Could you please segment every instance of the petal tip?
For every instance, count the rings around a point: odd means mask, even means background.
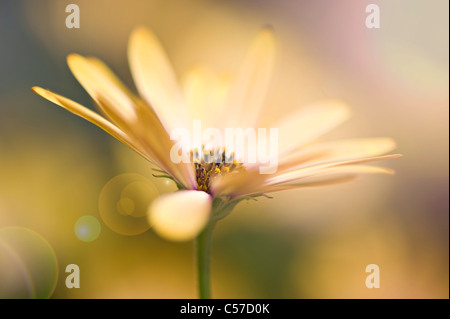
[[[59,102],[52,92],[46,89],[36,86],[34,86],[33,88],[32,86],[32,91],[38,95],[54,103],[59,105]]]
[[[77,60],[83,57],[79,54],[75,53],[71,53],[67,55],[66,59],[69,64],[72,60],[73,61]]]
[[[274,29],[273,25],[269,24],[265,24],[264,26],[263,24],[262,30],[265,30],[270,32],[274,32],[275,29]]]
[[[141,25],[136,27],[132,30],[129,40],[130,38],[130,42],[133,42],[137,40],[135,39],[139,39],[151,37],[153,33],[152,32],[149,28],[143,25]]]
[[[166,239],[173,241],[185,241],[193,239],[202,231],[209,221],[212,201],[211,196],[204,192],[192,190],[186,190],[168,194],[162,195],[151,204],[148,211],[148,221],[157,234]]]
[[[38,92],[45,90],[43,89],[42,88],[37,86],[33,86],[31,89],[33,92],[39,95],[42,95]]]
[[[132,33],[145,33],[149,32],[149,28],[143,25],[139,25],[137,26],[133,29]]]
[[[269,49],[269,48],[274,51],[276,44],[275,30],[273,26],[269,25],[264,25],[257,35],[256,38],[261,44],[265,45],[265,50]]]

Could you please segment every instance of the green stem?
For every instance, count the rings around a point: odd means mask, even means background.
[[[210,258],[211,244],[212,234],[215,224],[214,220],[209,222],[209,223],[196,239],[197,263],[197,271],[199,291],[199,299],[211,299],[210,278]]]

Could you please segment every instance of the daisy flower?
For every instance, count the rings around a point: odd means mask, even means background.
[[[92,98],[99,113],[91,110],[61,95],[39,87],[33,87],[33,91],[52,102],[93,123],[138,153],[159,168],[155,176],[169,178],[177,184],[179,191],[164,195],[154,201],[149,209],[149,221],[156,232],[166,238],[174,240],[187,240],[197,238],[200,297],[209,297],[209,254],[211,233],[215,223],[226,216],[241,200],[263,196],[278,191],[327,185],[350,181],[362,174],[393,174],[392,170],[366,164],[374,161],[395,158],[400,154],[383,155],[392,151],[396,146],[392,138],[364,138],[327,142],[317,142],[318,138],[348,119],[350,110],[343,102],[334,100],[321,101],[312,105],[302,107],[274,122],[270,127],[277,129],[276,161],[278,169],[270,174],[261,174],[261,168],[270,160],[246,162],[242,153],[238,153],[226,143],[207,147],[203,144],[196,148],[188,150],[190,161],[174,162],[170,155],[178,141],[170,134],[177,128],[191,129],[194,120],[200,120],[203,127],[213,127],[222,132],[228,128],[257,128],[264,102],[265,94],[268,90],[275,57],[275,39],[271,28],[263,28],[252,42],[239,69],[233,79],[218,76],[204,67],[198,67],[188,71],[180,85],[167,56],[157,37],[148,29],[139,26],[131,35],[128,48],[128,57],[131,70],[139,95],[129,90],[102,61],[95,58],[71,54],[67,59],[70,70]],[[255,149],[266,145],[249,145]],[[184,152],[190,146],[183,145]]]

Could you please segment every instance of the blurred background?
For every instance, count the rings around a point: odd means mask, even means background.
[[[399,143],[398,151],[405,157],[384,164],[397,170],[396,176],[367,176],[352,184],[279,193],[273,198],[240,203],[231,215],[217,226],[213,240],[212,273],[213,296],[219,298],[449,298],[449,164],[448,1],[397,0],[283,1],[255,0],[208,1],[158,0],[148,1],[76,0],[6,1],[0,2],[0,298],[197,298],[192,243],[172,243],[157,237],[147,225],[144,216],[145,208],[157,195],[175,190],[173,184],[152,177],[151,166],[132,151],[96,127],[34,94],[30,87],[37,85],[50,89],[92,108],[92,103],[66,66],[65,57],[72,52],[100,57],[134,90],[126,55],[128,36],[136,25],[145,25],[154,30],[164,45],[178,75],[191,66],[203,62],[218,72],[231,72],[237,68],[249,42],[262,25],[274,26],[279,47],[275,76],[268,96],[265,113],[268,119],[276,118],[304,104],[325,98],[340,98],[350,104],[353,111],[352,119],[324,138],[328,140],[350,137],[391,136]],[[365,7],[371,3],[379,4],[381,12],[381,29],[367,29]],[[380,268],[380,289],[368,289],[365,285],[367,264],[377,264]],[[70,263],[80,267],[81,288],[66,289],[66,267]],[[80,29],[66,29],[66,6],[71,3],[79,5]]]

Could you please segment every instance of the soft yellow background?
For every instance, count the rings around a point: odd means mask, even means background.
[[[281,193],[270,199],[241,203],[231,215],[218,225],[213,241],[212,280],[214,296],[220,298],[448,298],[449,277],[448,162],[448,67],[448,1],[397,0],[283,1],[256,0],[240,1],[172,0],[138,1],[87,0],[81,1],[1,1],[0,6],[0,230],[8,226],[24,227],[46,240],[58,263],[58,279],[52,298],[195,298],[196,292],[192,243],[170,243],[159,238],[151,230],[134,236],[120,234],[106,226],[100,215],[98,203],[102,189],[114,176],[125,173],[141,174],[156,185],[145,200],[149,201],[159,193],[173,191],[174,187],[152,177],[149,164],[101,130],[33,94],[30,87],[37,85],[51,89],[91,107],[90,99],[72,76],[65,63],[66,55],[73,52],[101,57],[134,89],[126,58],[127,37],[135,26],[142,24],[152,28],[165,46],[179,76],[189,67],[201,62],[220,72],[233,72],[253,35],[265,24],[274,25],[279,47],[276,69],[265,112],[266,119],[277,118],[303,104],[326,98],[341,98],[351,105],[354,114],[350,121],[324,138],[329,140],[348,137],[390,136],[396,139],[404,158],[383,164],[396,169],[396,176],[366,176],[354,184]],[[74,234],[74,223],[83,215],[94,215],[101,222],[101,234],[92,242],[82,242]],[[381,7],[381,29],[365,28],[365,6],[375,2]],[[65,286],[65,266],[72,263],[79,265],[81,273],[81,288],[68,290]],[[366,289],[365,266],[372,263],[380,265],[381,289]],[[78,3],[81,14],[81,29],[67,29],[65,7],[68,3]],[[8,271],[5,260],[0,266],[0,292],[24,285],[23,278],[17,274],[16,281],[6,281]],[[33,258],[25,267],[33,267]]]

